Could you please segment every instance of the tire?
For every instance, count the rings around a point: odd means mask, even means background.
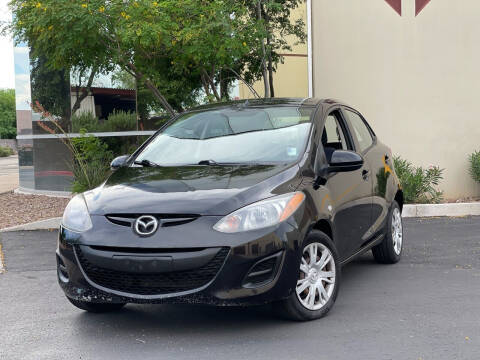
[[[126,303],[97,303],[78,300],[72,299],[68,297],[66,298],[75,306],[80,309],[88,312],[97,313],[103,313],[117,311],[124,307]]]
[[[388,218],[385,239],[379,244],[371,249],[375,259],[378,263],[387,264],[393,264],[398,262],[401,258],[403,246],[403,226],[400,207],[396,201],[393,201]]]
[[[275,304],[276,309],[278,314],[291,320],[300,321],[307,321],[321,318],[325,316],[334,305],[339,289],[341,277],[341,267],[336,249],[331,239],[324,233],[313,229],[307,236],[303,245],[301,257],[299,262],[300,266],[298,280],[292,293],[288,298]],[[327,254],[325,265],[319,264],[320,268],[312,268],[309,263],[311,249],[315,249],[315,245],[317,250],[317,263],[324,257],[322,255]],[[314,289],[314,306],[308,309],[305,303],[312,299],[309,294],[312,289]],[[320,295],[320,288],[316,286],[321,286],[324,290],[323,294],[327,294],[329,296]],[[320,277],[321,273],[333,275],[329,277]],[[308,287],[301,291],[304,285],[308,283]],[[306,275],[308,269],[310,275]],[[328,255],[332,256],[330,261]],[[326,281],[333,281],[332,283]]]

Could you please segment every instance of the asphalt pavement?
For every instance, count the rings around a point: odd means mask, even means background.
[[[401,263],[394,265],[377,265],[369,252],[344,268],[340,292],[335,307],[325,319],[304,323],[290,322],[276,318],[268,306],[251,308],[221,308],[193,305],[128,305],[118,313],[96,315],[80,311],[67,302],[56,281],[54,250],[57,232],[40,231],[6,233],[0,234],[7,272],[0,274],[0,359],[196,359],[260,359],[264,360],[293,359],[413,359],[471,359],[480,359],[480,217],[463,218],[405,219],[405,250]]]

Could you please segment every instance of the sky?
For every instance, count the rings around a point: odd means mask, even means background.
[[[14,70],[13,53],[13,47],[12,40],[7,37],[0,37],[0,88],[14,88],[15,86]],[[8,6],[7,5],[9,0],[0,0],[0,21],[11,21],[11,15],[8,10]]]

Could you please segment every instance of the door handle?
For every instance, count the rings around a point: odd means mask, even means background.
[[[368,180],[369,174],[370,171],[365,169],[362,172],[362,177],[364,180]]]

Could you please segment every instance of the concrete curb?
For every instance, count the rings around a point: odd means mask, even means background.
[[[50,197],[65,198],[70,198],[72,197],[72,193],[68,192],[57,191],[37,190],[33,190],[25,189],[20,187],[13,190],[15,194],[26,195],[38,195]]]
[[[33,222],[21,225],[11,227],[2,229],[0,229],[0,232],[24,231],[45,230],[58,229],[61,223],[62,218],[54,218]]]
[[[480,202],[474,202],[470,203],[457,203],[435,204],[415,204],[417,205],[410,204],[404,206],[402,216],[407,218],[412,217],[449,217],[472,216],[480,215]]]

